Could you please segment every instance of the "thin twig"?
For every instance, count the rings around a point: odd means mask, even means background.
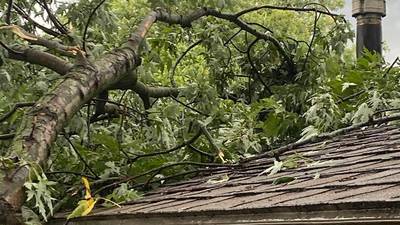
[[[190,144],[189,143],[188,147],[195,152],[205,156],[212,160],[214,160],[215,156],[207,152],[201,150],[197,148]]]
[[[184,141],[183,143],[172,148],[167,150],[153,152],[145,154],[137,155],[135,157],[128,160],[128,163],[132,163],[136,161],[141,158],[148,157],[150,157],[160,155],[167,154],[180,149],[184,147],[192,144],[200,137],[202,133],[200,132],[199,132],[187,141]]]
[[[21,7],[16,4],[14,4],[13,7],[14,9],[21,17],[30,22],[36,27],[43,31],[44,32],[52,36],[57,37],[61,35],[61,33],[55,31],[42,25],[31,18]]]
[[[13,0],[8,0],[8,3],[6,13],[5,21],[9,26],[11,23],[11,13],[13,4]]]
[[[87,21],[85,27],[83,35],[82,47],[85,52],[87,52],[86,46],[87,34],[88,28],[92,18],[94,14],[97,10],[106,0],[103,0],[99,2],[99,3],[93,10],[89,16]]]
[[[86,177],[94,180],[98,178],[97,177],[86,174],[81,173],[72,171],[50,171],[52,172],[48,172],[44,173],[47,175],[62,174],[70,174],[82,177]]]
[[[208,172],[215,172],[219,170],[218,168],[198,168],[200,169],[196,169],[183,172],[160,178],[154,179],[148,182],[148,184],[155,183],[159,182],[164,181],[164,183],[171,179],[187,175],[195,173]],[[143,187],[145,183],[139,183],[132,186],[130,187],[133,188]],[[225,169],[227,168],[223,168],[221,169]]]
[[[170,80],[173,87],[177,87],[176,82],[174,78],[176,69],[179,64],[181,61],[186,55],[189,52],[195,47],[203,42],[202,38],[188,47],[183,53],[177,60],[172,69],[172,72],[170,76]]]
[[[224,46],[225,46],[235,38],[242,30],[241,27],[239,30],[232,35],[230,35],[232,36],[228,38],[227,41],[224,42]]]
[[[327,15],[335,17],[341,17],[341,15],[336,14],[329,12],[329,10],[326,11],[320,10],[316,8],[304,8],[288,7],[276,6],[268,5],[265,5],[261,6],[250,8],[234,14],[235,17],[239,17],[245,14],[256,11],[261,9],[265,9],[282,10],[287,11],[306,12],[316,12]]]
[[[108,185],[105,185],[100,188],[93,193],[94,196],[104,190],[114,187],[120,184],[128,182],[147,175],[152,174],[157,171],[160,171],[171,167],[187,165],[204,167],[223,168],[236,168],[241,166],[238,164],[229,164],[209,163],[204,163],[188,161],[185,161],[181,162],[175,162],[164,165],[150,170],[137,175],[124,178],[121,179],[115,182]]]
[[[0,40],[0,45],[10,53],[17,55],[21,55],[25,54],[23,52],[19,52],[12,49],[5,44],[1,41]]]
[[[180,104],[193,111],[203,116],[206,116],[208,117],[211,116],[198,110],[192,107],[187,104],[184,103],[176,98],[172,96],[171,97],[171,98]]]
[[[264,81],[261,77],[260,74],[260,73],[256,67],[251,57],[251,50],[254,45],[260,40],[257,38],[250,44],[246,53],[251,67],[252,67],[253,71],[255,72],[258,79],[263,85],[269,93],[271,95],[273,95],[273,93],[271,89],[269,87]],[[251,91],[250,89],[249,87],[249,91]],[[251,102],[251,97],[250,100]]]
[[[0,140],[9,140],[14,138],[16,134],[15,133],[11,133],[9,134],[0,134]]]
[[[340,99],[337,103],[338,104],[345,102],[356,97],[357,97],[362,94],[365,93],[365,90],[362,90],[346,97]]]
[[[87,168],[98,180],[99,178],[99,177],[92,169],[86,161],[79,152],[76,148],[72,142],[69,138],[68,136],[64,135],[64,136],[67,141],[71,146],[74,151],[77,155],[80,160],[84,163],[86,169]]]
[[[62,33],[63,34],[68,35],[68,30],[57,18],[51,11],[51,10],[46,1],[47,0],[34,0],[43,8],[44,8],[47,13],[49,18],[52,22],[56,29]]]
[[[216,153],[216,155],[220,156],[221,151],[217,145],[215,143],[212,137],[212,136],[208,130],[203,124],[199,123],[200,128],[203,133],[209,142],[213,149]]]
[[[397,62],[398,60],[399,62],[399,57],[396,57],[396,58],[392,63],[388,69],[387,69],[383,75],[383,77],[386,77],[391,70]]]
[[[308,46],[308,50],[306,54],[302,69],[302,71],[304,71],[306,67],[308,60],[309,57],[312,51],[312,47],[316,36],[317,26],[317,24],[321,14],[320,13],[318,17],[318,13],[319,12],[315,11],[314,20],[313,28],[313,32],[311,40]]]
[[[18,103],[17,103],[13,106],[11,110],[2,116],[0,118],[0,123],[5,121],[6,120],[11,116],[17,111],[17,109],[25,107],[30,107],[34,105],[36,103],[32,102],[20,102]]]

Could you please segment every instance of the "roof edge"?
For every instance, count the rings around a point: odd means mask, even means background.
[[[198,221],[205,221],[201,224],[207,225],[216,224],[230,224],[234,225],[255,224],[355,224],[399,224],[400,220],[400,203],[396,202],[355,202],[351,203],[328,204],[308,205],[300,205],[293,207],[282,206],[269,208],[254,209],[248,208],[244,209],[226,210],[188,211],[156,213],[151,213],[117,214],[107,215],[101,214],[82,217],[71,220],[70,225],[87,225],[91,224],[102,225],[110,224],[117,225],[126,225],[130,224],[141,225],[157,225],[161,224],[166,225],[185,225],[198,224]],[[65,223],[65,218],[57,218],[47,223],[50,225],[61,225]]]

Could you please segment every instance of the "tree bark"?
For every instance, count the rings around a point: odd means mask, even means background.
[[[142,22],[136,31],[123,46],[105,55],[95,63],[83,61],[74,66],[69,70],[64,79],[55,86],[54,90],[39,100],[31,110],[25,114],[20,127],[17,132],[13,145],[10,150],[11,156],[17,159],[17,168],[0,168],[0,222],[12,223],[10,217],[14,217],[13,223],[18,221],[15,211],[19,210],[24,201],[24,184],[29,176],[30,166],[36,164],[43,166],[48,159],[50,147],[55,140],[59,131],[64,127],[69,119],[88,101],[102,91],[115,84],[126,74],[138,66],[139,60],[138,54],[140,45],[148,31],[157,18],[157,12],[151,12]],[[29,166],[25,163],[21,165],[21,162],[29,162]],[[61,73],[65,72],[60,70]]]
[[[51,54],[32,49],[17,49],[8,56],[11,58],[41,65],[51,69],[65,76],[55,87],[52,91],[43,97],[25,114],[10,150],[10,158],[15,159],[17,168],[6,168],[0,163],[0,223],[11,224],[19,224],[18,218],[15,214],[20,208],[24,201],[24,184],[28,178],[32,166],[37,165],[43,166],[47,161],[49,154],[49,150],[57,135],[67,123],[81,108],[84,104],[103,91],[111,89],[132,89],[146,100],[150,97],[160,97],[177,96],[180,90],[173,88],[154,88],[146,86],[138,81],[135,75],[131,76],[131,71],[140,64],[140,59],[138,54],[140,45],[151,26],[157,20],[170,24],[178,24],[184,27],[190,27],[192,22],[202,17],[211,16],[229,21],[256,37],[273,43],[290,66],[294,67],[292,60],[279,41],[272,36],[258,31],[239,19],[240,14],[224,14],[213,9],[201,8],[185,16],[170,14],[163,10],[157,10],[149,13],[125,44],[120,48],[116,49],[105,55],[94,63],[88,61],[83,56],[81,61],[73,65]]]

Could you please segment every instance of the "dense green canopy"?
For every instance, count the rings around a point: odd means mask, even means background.
[[[221,0],[114,0],[70,1],[23,0],[0,2],[2,24],[0,28],[0,183],[0,213],[9,210],[8,206],[18,209],[23,202],[43,220],[56,210],[74,208],[78,200],[83,198],[81,176],[89,178],[93,194],[119,203],[140,197],[142,193],[165,183],[198,175],[214,167],[231,167],[241,160],[297,140],[308,140],[317,135],[355,124],[395,114],[400,105],[398,88],[400,71],[396,64],[387,63],[378,55],[366,52],[363,58],[356,60],[352,42],[354,34],[344,17],[333,13],[343,5],[343,1],[331,0],[310,1],[306,0],[251,0],[243,1]],[[25,203],[20,197],[23,184],[27,195]],[[32,212],[24,207],[23,213]]]

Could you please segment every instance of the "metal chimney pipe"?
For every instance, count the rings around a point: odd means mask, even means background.
[[[382,22],[381,24],[382,17],[386,16],[386,4],[385,0],[352,0],[352,16],[356,18],[357,22],[357,38],[356,42],[357,50],[357,58],[362,56],[363,51],[364,47],[370,51],[374,51],[382,55]]]

